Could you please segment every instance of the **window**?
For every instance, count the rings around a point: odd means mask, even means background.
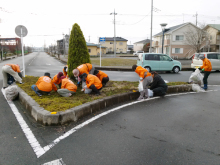
[[[220,54],[217,54],[218,59],[220,60]]]
[[[145,60],[148,60],[159,61],[160,59],[159,55],[154,54],[156,55],[151,54],[153,55],[145,55]]]
[[[119,45],[123,45],[123,42],[119,42]]]
[[[207,58],[210,59],[217,59],[217,54],[207,54]]]
[[[170,57],[163,55],[160,56],[160,61],[170,61],[171,60]]]
[[[91,49],[88,49],[88,52],[91,53]]]
[[[176,35],[176,40],[179,41],[183,41],[184,40],[184,36],[182,35]]]

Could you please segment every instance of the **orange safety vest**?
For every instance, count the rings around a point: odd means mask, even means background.
[[[63,67],[63,75],[67,77],[68,77],[67,72],[66,73]],[[66,65],[64,66],[68,67],[68,65]]]
[[[105,77],[107,77],[109,76],[105,73],[99,70],[99,73],[96,75],[100,80],[102,83],[102,79]]]
[[[20,69],[18,65],[12,64],[5,64],[11,66],[12,69],[16,72],[20,72]]]
[[[206,57],[203,61],[203,66],[200,67],[202,70],[204,67],[205,71],[211,71],[212,70],[212,66],[210,60],[209,61]]]
[[[95,75],[88,74],[86,78],[86,83],[88,88],[90,88],[90,87],[93,83],[97,89],[100,89],[102,86],[102,84],[98,77],[94,76]]]
[[[39,90],[46,92],[48,92],[52,91],[52,89],[55,91],[57,91],[57,87],[55,85],[52,81],[50,77],[46,76],[41,76],[43,77],[40,77],[36,83],[36,87],[37,86]]]
[[[61,83],[61,79],[57,78],[57,73],[53,78],[52,82],[59,85]]]
[[[139,76],[139,77],[143,78],[150,76],[152,75],[150,74],[152,73],[148,72],[148,70],[140,66],[138,66],[135,71]],[[145,73],[146,71],[147,73],[148,74],[144,77]]]
[[[77,68],[79,71],[79,75],[82,75],[84,73],[89,74],[89,72],[92,68],[92,64],[88,63],[84,64],[83,64],[77,67]]]
[[[67,78],[63,78],[65,79],[62,79],[62,84],[61,89],[67,89],[71,91],[76,92],[77,88],[77,87],[72,81]]]

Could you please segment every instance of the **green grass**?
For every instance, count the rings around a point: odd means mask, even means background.
[[[109,81],[106,86],[101,90],[101,94],[100,96],[96,96],[93,94],[85,94],[81,91],[81,87],[78,87],[77,92],[70,97],[61,97],[57,92],[53,91],[52,90],[51,95],[44,95],[41,97],[37,96],[33,90],[31,88],[32,85],[36,83],[39,77],[29,76],[27,76],[23,78],[23,80],[24,84],[18,84],[20,83],[16,84],[22,89],[31,97],[42,107],[46,110],[53,112],[64,111],[71,108],[78,106],[87,102],[88,102],[117,94],[123,93],[132,92],[133,90],[138,91],[138,81],[136,82],[120,81]],[[171,82],[166,85],[172,86],[173,85],[177,85],[186,84],[188,83],[182,82]]]
[[[57,92],[53,91],[52,91],[50,96],[46,95],[44,95],[41,97],[37,96],[33,90],[31,88],[32,85],[36,83],[39,77],[29,76],[27,76],[23,78],[23,80],[24,84],[16,84],[20,87],[42,107],[46,110],[53,112],[64,111],[71,108],[82,104],[88,102],[109,96],[117,94],[130,92],[134,90],[137,90],[138,82],[129,82],[123,81],[119,82],[115,81],[109,81],[106,86],[101,90],[101,94],[100,96],[96,96],[93,94],[85,94],[81,91],[81,87],[78,87],[77,92],[70,97],[61,97]]]
[[[170,82],[166,84],[169,86],[182,85],[187,85],[189,83],[185,82]]]
[[[103,58],[101,62],[102,66],[126,66],[133,67],[131,66],[137,63],[137,60],[129,59],[113,58]],[[100,59],[98,58],[92,58],[90,59],[92,64],[99,65],[100,65]]]

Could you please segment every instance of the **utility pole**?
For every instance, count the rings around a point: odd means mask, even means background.
[[[197,25],[197,17],[198,15],[196,11],[196,14],[192,16],[196,17],[196,27]]]
[[[153,15],[153,0],[151,0],[151,28],[150,41],[150,53],[152,53],[152,29]]]
[[[114,13],[110,13],[110,15],[114,14],[114,55],[116,58],[116,44],[115,39],[116,41],[116,35],[115,22],[115,15],[117,15],[117,13],[115,13],[115,9],[114,8]]]

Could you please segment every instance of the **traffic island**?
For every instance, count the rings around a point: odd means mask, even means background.
[[[126,93],[109,96],[89,102],[80,105],[66,110],[64,111],[59,111],[54,113],[44,109],[32,98],[23,90],[19,87],[18,86],[19,94],[19,100],[24,107],[29,111],[31,115],[37,122],[42,124],[46,126],[55,125],[61,125],[70,122],[76,122],[80,119],[84,117],[102,110],[113,105],[115,105],[130,101],[132,101],[136,100],[139,96],[139,92],[128,92]],[[168,89],[167,94],[186,92],[192,91],[192,86],[190,85],[178,85],[174,86],[168,86]]]

